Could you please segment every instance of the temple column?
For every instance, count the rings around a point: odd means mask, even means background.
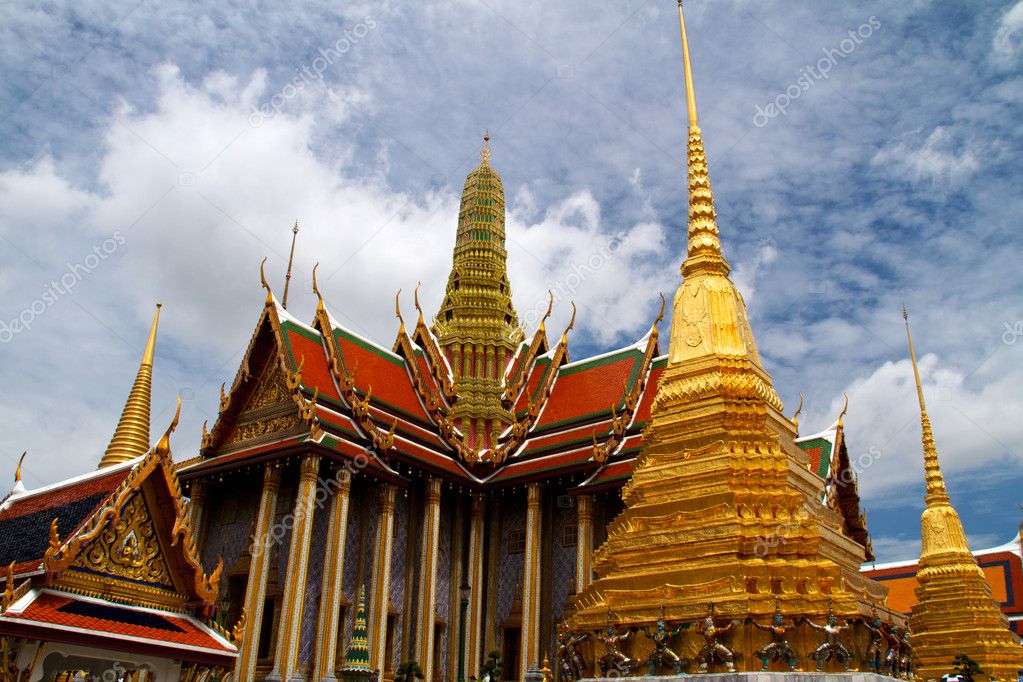
[[[273,523],[280,482],[280,473],[278,467],[268,464],[264,470],[263,485],[252,542],[252,547],[244,605],[245,621],[242,641],[239,646],[239,656],[236,666],[236,681],[241,682],[253,682],[256,668],[258,642],[262,621],[267,579],[271,552],[269,536],[270,528]]]
[[[321,458],[317,455],[308,454],[301,457],[299,482],[292,514],[293,523],[283,600],[283,607],[279,629],[274,667],[266,680],[282,680],[290,682],[304,682],[304,678],[296,671],[299,653],[309,551],[312,533],[317,481]]]
[[[589,495],[581,495],[576,498],[577,510],[577,547],[575,589],[576,593],[581,593],[590,583],[592,579],[593,525],[593,497]]]
[[[338,471],[336,479],[340,486],[332,498],[330,510],[317,631],[317,642],[312,681],[329,682],[336,680],[335,672],[340,609],[343,592],[342,582],[351,482],[351,472],[345,467]]]
[[[541,513],[542,485],[538,483],[530,483],[527,487],[528,498],[526,524],[526,540],[524,564],[522,596],[522,631],[520,665],[520,676],[524,679],[529,667],[539,663],[539,639],[540,593]]]
[[[425,676],[424,682],[433,682],[434,625],[437,596],[437,571],[439,551],[440,503],[441,491],[441,480],[431,477],[427,483],[422,535],[417,633],[416,644],[417,660],[422,668]]]
[[[188,519],[192,537],[197,548],[202,548],[202,527],[205,517],[207,494],[207,484],[205,480],[196,480],[191,483],[190,496],[187,509],[188,511]]]
[[[466,665],[465,671],[466,677],[479,677],[482,655],[482,637],[484,624],[482,618],[483,595],[487,587],[483,584],[485,512],[485,498],[478,494],[472,496],[471,516],[470,520],[468,552],[468,582],[470,586],[470,593],[465,647]]]
[[[371,593],[368,635],[370,650],[370,668],[382,671],[386,669],[386,661],[391,652],[386,652],[387,623],[390,587],[390,578],[393,537],[395,501],[395,486],[383,483],[380,487],[379,502],[379,512],[373,569],[373,584]]]

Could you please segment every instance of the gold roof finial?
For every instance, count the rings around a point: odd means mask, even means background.
[[[170,436],[176,429],[179,422],[182,400],[180,394],[177,397],[177,401],[175,414],[170,424],[158,443],[156,447],[156,453],[161,457],[167,458],[170,453]]]
[[[418,313],[418,325],[423,325],[424,321],[423,312],[419,302],[418,293],[422,282],[418,282],[414,291],[414,304],[416,309]]]
[[[316,273],[318,268],[319,262],[316,262],[312,271],[312,286],[314,293],[317,297],[318,301],[317,308],[318,311],[325,310],[321,293],[318,287]]]
[[[791,418],[792,425],[797,429],[798,434],[798,417],[801,413],[804,403],[804,396],[801,391],[799,394],[799,404],[796,411]]]
[[[538,329],[546,332],[545,328],[545,324],[546,320],[551,316],[554,299],[552,290],[548,290],[549,297],[548,298],[548,306],[545,313],[542,318],[540,323]]]
[[[681,0],[678,5],[684,67],[685,87],[689,124],[689,131],[687,148],[688,166],[689,209],[687,258],[681,269],[684,276],[700,272],[709,272],[727,275],[731,268],[723,255],[720,242],[713,197],[709,179],[706,156],[698,120],[690,54]]]
[[[849,403],[848,393],[843,393],[844,399],[844,404],[842,409],[838,417],[837,422],[837,428],[844,428],[843,418],[847,412]]]
[[[260,268],[261,286],[266,290],[267,294],[266,302],[269,303],[272,301],[272,291],[268,282],[265,275],[265,264],[267,260],[267,257],[264,257],[260,264]]]
[[[19,494],[25,492],[26,489],[22,480],[22,466],[27,454],[27,449],[20,457],[15,473],[15,482],[10,494]]]
[[[403,289],[399,288],[396,294],[395,301],[395,311],[397,319],[400,321],[400,326],[399,335],[405,334],[405,326],[400,307],[400,295],[402,290]]]
[[[286,274],[286,282],[283,294],[282,303],[282,307],[286,309],[287,305],[288,295],[295,251],[295,246],[299,229],[297,218],[293,228],[293,236],[287,271]]]
[[[577,308],[573,300],[571,303],[572,307],[572,315],[569,324],[564,331],[561,340],[562,345],[567,343],[567,335],[569,331],[573,329],[575,321]]]
[[[903,315],[916,386],[921,417],[926,486],[926,494],[925,501],[929,504],[933,502],[942,502],[947,503],[949,499],[945,486],[933,437],[930,421],[926,409],[923,391],[909,324],[907,311],[903,306]]]
[[[157,329],[161,304],[157,303],[152,325],[139,370],[110,443],[99,464],[99,468],[103,468],[131,460],[144,454],[149,450],[150,432],[150,411],[152,388],[152,375]]]
[[[489,161],[491,153],[489,146],[489,130],[485,131],[484,142],[481,152],[482,163],[489,165]]]

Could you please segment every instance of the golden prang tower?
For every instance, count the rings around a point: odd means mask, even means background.
[[[843,532],[843,517],[838,510],[822,505],[825,482],[808,470],[807,457],[794,443],[796,426],[781,413],[782,405],[761,363],[742,297],[728,276],[730,267],[722,252],[697,110],[681,1],[679,8],[689,126],[688,144],[689,190],[688,255],[681,269],[684,281],[675,295],[668,365],[659,382],[644,450],[622,495],[626,508],[609,527],[607,541],[595,552],[593,567],[599,577],[576,597],[569,625],[575,631],[599,629],[611,613],[623,625],[655,622],[663,604],[667,620],[691,621],[705,614],[711,602],[718,618],[765,621],[778,609],[787,618],[824,618],[832,602],[836,613],[848,618],[869,613],[886,595],[887,589],[861,576],[857,568],[865,560],[866,548]],[[764,636],[741,622],[730,637],[741,667],[760,668],[754,652],[764,644]]]
[[[977,662],[986,675],[992,675],[999,680],[1017,680],[1017,670],[1023,670],[1023,650],[1009,630],[1007,620],[992,596],[990,588],[969,547],[959,516],[951,503],[946,490],[924,398],[906,312],[903,311],[921,414],[922,434],[926,486],[925,507],[921,519],[922,550],[918,565],[916,594],[918,602],[914,607],[910,621],[918,666],[917,677],[921,679],[938,678],[951,670],[954,655],[962,653]]]
[[[502,378],[508,362],[524,338],[512,302],[507,270],[504,191],[500,177],[490,164],[489,135],[485,135],[480,164],[467,177],[462,194],[453,263],[444,299],[433,326],[433,331],[451,366],[457,386],[457,398],[450,415],[454,425],[461,429],[469,446],[478,451],[493,447],[499,434],[512,422],[510,410],[502,404]]]

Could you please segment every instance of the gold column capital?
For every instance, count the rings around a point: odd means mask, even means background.
[[[535,506],[539,506],[541,501],[543,487],[542,483],[536,482],[527,484],[527,494],[528,504],[530,507]]]
[[[393,484],[387,483],[382,483],[379,488],[379,499],[381,507],[380,513],[393,514],[395,506],[396,492],[396,488]]]
[[[434,477],[429,477],[426,488],[426,498],[427,504],[438,504],[441,496],[441,479]]]
[[[275,492],[279,491],[280,485],[280,470],[276,463],[267,463],[264,468],[263,485],[264,491],[271,491]]]
[[[578,519],[581,521],[592,521],[593,509],[593,503],[594,501],[592,495],[581,495],[576,498],[577,512]]]
[[[309,453],[302,456],[300,460],[300,478],[303,480],[314,479],[319,475],[320,457],[318,454]]]

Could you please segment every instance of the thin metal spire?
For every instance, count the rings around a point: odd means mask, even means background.
[[[926,486],[926,496],[925,500],[929,505],[933,502],[948,503],[949,499],[940,467],[939,459],[926,406],[915,351],[912,340],[907,310],[903,306],[903,315],[916,386],[921,416]]]
[[[288,294],[293,264],[295,250],[295,246],[299,229],[297,218],[293,228],[293,236],[286,277],[286,282],[283,294],[282,303],[282,307],[286,309],[287,307]]]
[[[679,19],[684,62],[685,84],[689,123],[690,127],[698,127],[698,119],[690,56],[682,5],[682,0],[678,0]]]

